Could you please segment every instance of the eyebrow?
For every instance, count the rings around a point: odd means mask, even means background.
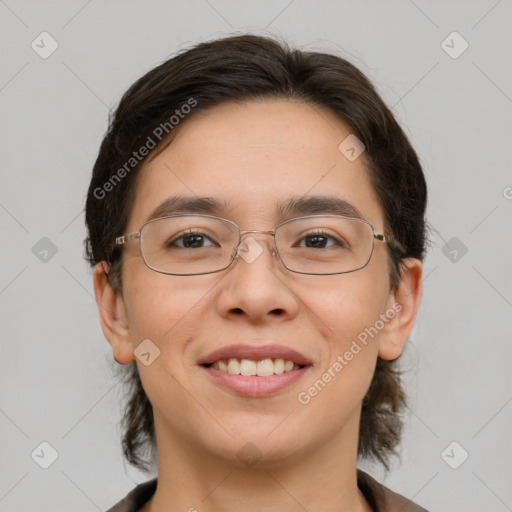
[[[301,216],[311,214],[333,214],[356,218],[363,218],[359,210],[352,204],[336,196],[303,196],[299,197],[292,197],[276,206],[275,213],[283,220],[296,216]],[[199,196],[170,196],[154,209],[145,222],[158,218],[180,213],[195,213],[222,216],[229,210],[229,204],[223,199],[219,199],[211,197]]]

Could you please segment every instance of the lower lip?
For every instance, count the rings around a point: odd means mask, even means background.
[[[267,377],[235,375],[220,371],[210,367],[201,366],[218,384],[230,389],[239,395],[250,397],[261,397],[271,395],[280,391],[296,382],[304,376],[308,371],[311,366],[305,366],[299,369],[279,374],[275,374]]]

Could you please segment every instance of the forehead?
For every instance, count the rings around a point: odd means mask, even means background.
[[[311,197],[324,198],[331,204],[337,199],[345,202],[347,212],[364,217],[377,227],[381,223],[382,213],[374,192],[363,157],[350,162],[339,150],[339,146],[351,133],[350,128],[329,111],[315,105],[288,100],[259,100],[242,103],[227,103],[211,108],[184,121],[178,128],[171,143],[160,154],[143,166],[137,180],[135,197],[129,224],[131,228],[137,229],[149,218],[168,213],[169,207],[180,205],[176,197],[196,198],[195,204],[201,204],[201,198],[213,198],[219,209],[212,213],[225,216],[238,222],[272,226],[275,222],[299,210],[288,207]]]

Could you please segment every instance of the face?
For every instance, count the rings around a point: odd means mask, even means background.
[[[390,286],[385,244],[377,241],[367,267],[352,273],[333,275],[307,275],[290,272],[273,253],[274,239],[267,234],[250,234],[264,251],[252,262],[239,258],[226,270],[208,275],[176,276],[157,273],[143,263],[136,240],[123,246],[123,294],[116,299],[123,330],[111,344],[121,354],[128,345],[130,354],[144,340],[149,339],[161,352],[149,366],[136,360],[145,391],[153,407],[158,442],[180,443],[199,456],[236,461],[245,450],[255,450],[264,461],[289,460],[317,451],[328,442],[351,438],[355,448],[361,402],[371,381],[378,353],[385,352],[386,335],[396,319],[383,320],[396,300]],[[226,203],[226,209],[215,213],[238,224],[242,230],[273,230],[282,219],[275,207],[293,197],[333,196],[353,205],[378,233],[384,233],[383,215],[362,157],[350,162],[337,148],[352,131],[328,111],[295,101],[267,100],[236,104],[224,104],[183,122],[170,145],[141,170],[127,232],[138,232],[153,210],[170,196],[206,196]],[[222,348],[221,360],[231,354],[240,359],[288,359],[301,363],[302,368],[267,377],[231,375],[203,364],[210,354]]]

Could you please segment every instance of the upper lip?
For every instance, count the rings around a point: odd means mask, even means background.
[[[230,358],[247,359],[258,361],[265,359],[279,359],[290,360],[299,365],[303,366],[312,364],[306,356],[295,350],[285,346],[273,344],[269,345],[245,345],[239,344],[224,347],[217,349],[199,360],[197,364],[204,365],[211,364],[220,360],[225,360]]]

